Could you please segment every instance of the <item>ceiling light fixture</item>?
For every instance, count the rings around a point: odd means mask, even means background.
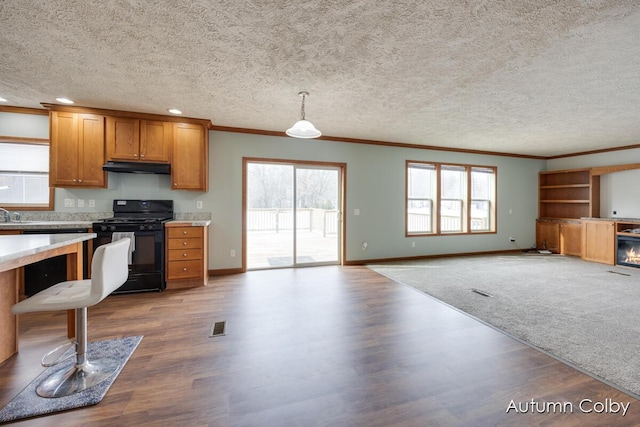
[[[172,114],[178,115],[182,114],[182,111],[178,110],[179,109],[171,108],[173,109],[168,109],[167,111]]]
[[[301,91],[298,95],[302,97],[301,114],[301,120],[297,121],[292,127],[286,130],[286,135],[296,138],[316,138],[321,136],[321,132],[315,128],[313,124],[305,119],[305,97],[310,95],[307,91]]]
[[[64,104],[74,104],[74,101],[71,100],[67,98],[61,97],[59,97],[55,99],[57,100],[57,101]]]

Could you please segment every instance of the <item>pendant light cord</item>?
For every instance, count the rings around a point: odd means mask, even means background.
[[[302,98],[301,111],[301,119],[304,120],[305,120],[305,99],[306,95],[303,93],[301,93]]]

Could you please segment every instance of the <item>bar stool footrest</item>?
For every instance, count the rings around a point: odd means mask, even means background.
[[[63,357],[70,347],[77,346],[77,343],[74,341],[70,341],[55,348],[44,355],[41,360],[41,365],[44,367],[51,367],[63,362],[76,356],[77,352],[75,351],[71,353],[67,356]],[[52,361],[49,361],[48,358],[53,355],[57,355],[59,353],[58,357]]]

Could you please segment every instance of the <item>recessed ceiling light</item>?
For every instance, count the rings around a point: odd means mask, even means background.
[[[173,108],[171,109],[166,110],[172,114],[174,114],[178,115],[182,114],[182,111]]]
[[[58,100],[56,101],[66,104],[74,104],[74,101],[71,100],[67,98],[61,97],[59,97],[55,99]]]
[[[0,97],[0,102],[8,102],[7,99]]]

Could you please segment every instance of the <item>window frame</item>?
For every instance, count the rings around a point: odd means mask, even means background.
[[[53,211],[55,204],[55,191],[54,187],[49,186],[49,197],[48,204],[39,204],[35,205],[31,204],[19,204],[3,203],[2,206],[6,209],[13,211]],[[35,138],[29,138],[6,136],[0,136],[0,144],[6,143],[32,145],[46,145],[50,147],[50,143],[49,139]]]
[[[497,166],[452,163],[446,162],[434,162],[418,160],[406,160],[405,167],[405,237],[436,236],[465,235],[497,234]],[[410,201],[416,198],[409,198],[410,190],[409,186],[410,182],[409,177],[411,167],[431,167],[435,169],[435,182],[436,194],[435,199],[424,199],[430,200],[435,229],[430,232],[420,231],[409,231],[409,211]],[[448,199],[442,197],[442,170],[449,168],[463,168],[465,176],[465,193],[462,199],[462,224],[460,231],[442,231],[442,218],[441,213],[442,201]],[[485,170],[493,176],[492,188],[489,195],[489,199],[472,199],[473,194],[472,170]],[[488,229],[472,229],[472,210],[473,202],[488,202]]]

